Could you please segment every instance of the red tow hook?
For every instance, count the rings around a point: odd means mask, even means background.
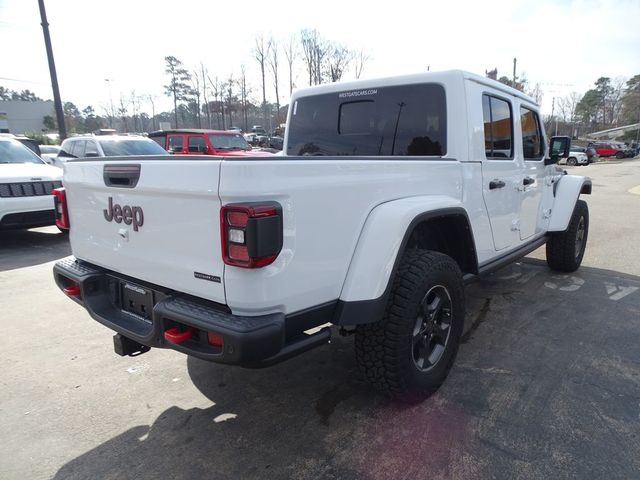
[[[177,327],[172,327],[174,328],[169,329],[164,332],[164,336],[165,340],[175,344],[180,344],[185,342],[191,339],[193,334],[193,330],[191,327],[187,327],[184,331],[179,331]]]
[[[63,291],[67,296],[79,296],[81,292],[80,287],[78,284],[73,284],[69,286],[64,288]]]

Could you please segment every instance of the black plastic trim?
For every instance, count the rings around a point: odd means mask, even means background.
[[[103,178],[106,186],[122,188],[135,188],[140,178],[141,166],[140,164],[105,164],[103,168]]]
[[[499,269],[525,256],[543,245],[547,242],[547,236],[542,236],[520,247],[504,256],[492,261],[483,264],[479,266],[478,276],[486,275]],[[468,281],[474,280],[470,276],[467,280]]]
[[[62,290],[73,282],[80,284],[80,296],[70,298],[84,307],[92,318],[113,330],[128,340],[119,337],[113,342],[119,354],[137,353],[139,346],[169,348],[203,359],[220,363],[257,367],[272,365],[330,341],[330,329],[325,329],[308,336],[304,331],[329,322],[336,302],[330,302],[286,316],[281,312],[252,317],[233,315],[227,306],[183,294],[119,274],[70,257],[55,264],[53,270],[56,283]],[[118,305],[118,287],[121,282],[131,282],[151,290],[154,306],[150,320],[121,310]],[[175,344],[164,340],[164,331],[175,326],[190,327],[204,333],[211,332],[221,334],[224,339],[224,349],[209,346],[202,337],[191,339],[182,344]]]

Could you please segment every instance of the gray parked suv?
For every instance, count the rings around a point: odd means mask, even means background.
[[[69,138],[63,141],[60,151],[56,160],[56,165],[63,163],[69,158],[98,157],[104,157],[138,155],[167,155],[167,152],[155,142],[148,138],[140,136],[116,135],[110,135],[98,136],[88,135]]]

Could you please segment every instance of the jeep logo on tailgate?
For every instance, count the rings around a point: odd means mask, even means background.
[[[126,205],[122,206],[118,204],[113,204],[113,197],[108,197],[108,209],[103,210],[104,218],[109,222],[114,221],[119,224],[123,222],[127,225],[133,224],[133,230],[138,231],[139,227],[143,226],[144,220],[143,209],[138,206],[132,206]]]

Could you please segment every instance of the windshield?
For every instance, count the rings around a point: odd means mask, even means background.
[[[19,142],[14,140],[0,140],[0,164],[17,163],[25,163],[44,164],[45,162],[40,159],[34,152]]]
[[[140,155],[167,155],[167,152],[155,142],[151,140],[117,139],[101,139],[100,144],[104,152],[105,156],[117,156]]]
[[[237,150],[241,149],[246,150],[251,149],[247,142],[242,135],[238,134],[209,134],[209,138],[210,142],[214,149],[229,150]]]

